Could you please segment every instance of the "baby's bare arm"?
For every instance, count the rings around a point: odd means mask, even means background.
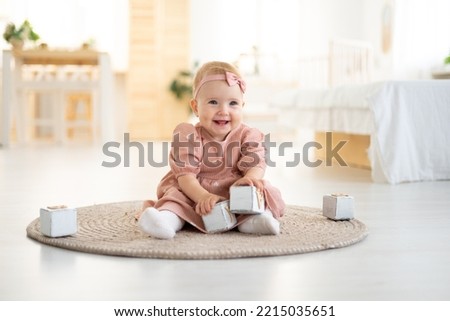
[[[245,176],[236,181],[233,185],[237,186],[244,185],[248,185],[255,186],[257,189],[262,190],[264,186],[262,180],[264,176],[265,170],[259,167],[255,167],[250,169],[249,169],[245,175]]]
[[[197,179],[194,175],[183,175],[178,178],[178,182],[180,187],[184,194],[188,196],[192,201],[196,203],[195,211],[200,215],[204,215],[210,212],[214,206],[218,201],[224,200],[224,198],[214,194],[210,193],[202,187]]]

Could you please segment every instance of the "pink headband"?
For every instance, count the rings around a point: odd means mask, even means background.
[[[226,80],[229,86],[239,85],[240,89],[243,93],[245,93],[246,85],[243,79],[239,78],[236,74],[226,71],[225,74],[218,74],[206,76],[203,78],[197,87],[194,93],[194,99],[195,99],[200,89],[206,82],[218,80]]]

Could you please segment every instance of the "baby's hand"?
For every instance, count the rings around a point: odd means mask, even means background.
[[[195,209],[196,213],[202,216],[208,214],[213,208],[217,202],[221,201],[226,200],[225,198],[211,193],[208,193],[202,198],[198,201],[196,206]]]
[[[264,185],[262,180],[260,179],[251,178],[247,177],[243,177],[239,179],[232,185],[235,186],[255,186],[258,190],[262,191],[264,189]]]

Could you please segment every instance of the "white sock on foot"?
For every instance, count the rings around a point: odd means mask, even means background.
[[[238,226],[238,230],[243,233],[255,234],[276,235],[280,234],[280,223],[273,216],[270,210],[267,210],[261,214],[254,215],[249,219],[243,223]]]
[[[160,211],[154,208],[147,208],[141,215],[138,222],[139,227],[146,233],[153,237],[161,239],[170,239],[174,237],[177,231],[181,230],[184,224],[184,221],[171,211],[165,210]]]

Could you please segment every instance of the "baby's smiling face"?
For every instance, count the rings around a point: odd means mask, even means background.
[[[243,93],[238,85],[230,86],[223,80],[217,80],[205,83],[198,92],[196,99],[191,101],[191,107],[194,113],[199,117],[199,121],[202,127],[217,141],[223,141],[231,130],[239,126],[242,122],[242,109],[244,105],[243,97]]]

